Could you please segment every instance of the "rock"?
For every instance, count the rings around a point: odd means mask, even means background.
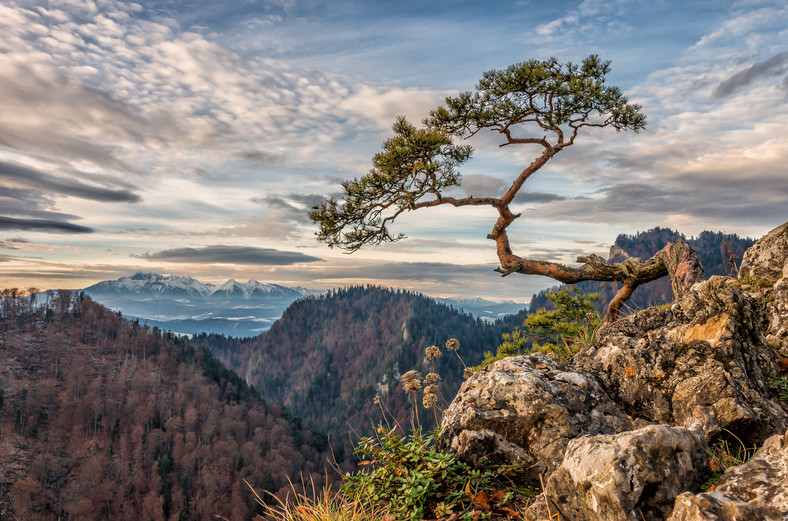
[[[739,280],[766,281],[775,282],[783,276],[783,271],[788,261],[788,222],[771,231],[759,240],[744,253],[739,271]]]
[[[788,263],[786,263],[783,277],[777,281],[768,293],[764,298],[766,302],[767,337],[767,342],[774,347],[780,349],[784,352],[788,352]]]
[[[676,496],[686,490],[697,490],[709,474],[707,444],[701,431],[663,425],[652,425],[640,429],[615,435],[601,435],[580,437],[569,442],[564,460],[547,481],[546,488],[552,510],[561,512],[561,519],[568,521],[635,521],[665,519],[673,507]]]
[[[539,353],[523,356],[511,357],[491,364],[482,371],[474,374],[463,384],[457,396],[444,413],[438,445],[456,453],[463,459],[472,463],[479,463],[484,459],[491,463],[520,462],[533,466],[534,474],[553,469],[562,461],[565,448],[570,439],[587,434],[610,434],[632,429],[632,422],[607,395],[597,380],[585,374],[560,369],[556,363],[545,355]]]
[[[753,521],[775,521],[787,519],[782,517],[766,516],[761,508],[755,507],[715,491],[698,495],[686,492],[677,497],[675,509],[669,521],[738,521],[742,520]]]
[[[736,521],[740,520],[767,521],[788,520],[788,432],[784,435],[776,435],[766,440],[750,461],[741,466],[728,468],[714,491],[696,495],[687,492],[678,497],[671,521]]]
[[[713,277],[707,281],[695,285],[692,290],[670,308],[649,308],[602,327],[593,344],[581,350],[572,361],[573,369],[597,376],[612,399],[632,417],[659,423],[689,427],[700,423],[709,440],[727,428],[748,443],[759,443],[776,432],[783,432],[788,426],[788,412],[769,395],[768,377],[779,373],[776,353],[767,346],[762,316],[763,306],[731,283],[732,279]]]
[[[773,397],[768,378],[779,373],[777,347],[788,349],[788,222],[759,241],[745,254],[739,279],[716,277],[697,283],[672,305],[643,310],[600,328],[592,344],[583,348],[564,366],[539,353],[500,360],[468,378],[444,415],[438,445],[475,464],[523,462],[545,479],[549,504],[541,497],[525,513],[529,521],[552,521],[559,512],[561,521],[664,520],[673,508],[672,521],[788,520],[788,435],[772,436],[788,430],[788,408]],[[707,446],[727,429],[748,445],[766,443],[749,464],[728,470],[714,492],[695,494],[709,470]]]

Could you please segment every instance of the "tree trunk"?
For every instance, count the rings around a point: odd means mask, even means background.
[[[512,273],[547,276],[565,284],[572,284],[588,280],[608,282],[620,282],[624,285],[610,303],[604,321],[608,323],[617,320],[622,305],[628,300],[639,285],[655,280],[667,275],[670,279],[675,299],[681,298],[696,283],[704,280],[704,272],[696,252],[680,238],[668,244],[651,258],[645,261],[638,258],[630,258],[618,263],[611,263],[599,256],[594,254],[576,259],[583,265],[576,268],[546,261],[538,261],[521,258],[511,252],[505,226],[493,231],[490,238],[496,240],[498,256],[502,266],[495,270],[506,276]]]

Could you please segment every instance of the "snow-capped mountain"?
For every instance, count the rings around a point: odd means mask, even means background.
[[[288,306],[297,299],[320,292],[304,288],[290,288],[275,284],[266,284],[253,280],[242,283],[232,279],[220,285],[201,282],[189,276],[169,275],[140,272],[134,275],[98,283],[83,290],[95,300],[126,316],[160,328],[187,334],[203,332],[212,332],[244,337],[253,336],[269,328]]]
[[[311,293],[305,293],[296,289],[274,284],[264,284],[254,280],[250,280],[244,283],[240,283],[234,279],[231,279],[226,282],[212,291],[211,296],[239,297],[247,298],[265,296],[294,296],[297,298]]]
[[[219,286],[209,283],[203,283],[187,275],[162,275],[154,273],[139,272],[131,276],[122,277],[116,280],[100,282],[83,290],[91,296],[102,296],[135,295],[139,296],[178,297],[228,298],[237,297],[245,298],[264,297],[288,297],[299,298],[315,292],[304,288],[290,288],[275,284],[264,284],[254,280],[250,280],[244,283],[231,279]]]
[[[187,275],[164,275],[153,273],[139,272],[134,275],[101,282],[84,289],[85,293],[98,302],[128,317],[159,328],[186,334],[205,332],[244,337],[254,336],[270,328],[288,306],[298,299],[321,293],[320,291],[299,287],[289,287],[252,280],[241,282],[231,279],[220,285],[201,282]],[[517,313],[526,305],[510,301],[494,302],[478,298],[464,300],[437,298],[438,301],[458,308],[486,320],[495,320],[509,314]]]
[[[90,295],[121,295],[125,294],[206,297],[213,293],[216,285],[203,283],[189,276],[167,275],[168,276],[152,273],[139,272],[131,276],[122,277],[116,280],[100,282],[83,290]]]

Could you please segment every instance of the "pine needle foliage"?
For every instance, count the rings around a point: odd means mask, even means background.
[[[594,302],[599,298],[599,294],[584,294],[577,288],[568,289],[564,288],[547,293],[547,297],[553,305],[554,309],[541,308],[526,318],[522,326],[511,333],[504,333],[502,343],[495,354],[487,352],[483,362],[477,369],[482,368],[497,360],[527,352],[541,352],[559,360],[567,359],[576,353],[578,349],[593,342],[596,331],[601,323],[601,317],[594,309]]]

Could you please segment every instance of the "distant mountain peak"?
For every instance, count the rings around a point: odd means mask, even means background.
[[[228,298],[245,298],[279,296],[284,296],[296,298],[312,294],[316,291],[303,288],[291,288],[275,284],[267,284],[251,279],[243,283],[231,278],[219,286],[209,283],[204,283],[188,275],[164,275],[151,272],[139,271],[133,275],[123,277],[113,280],[100,282],[85,289],[86,293],[100,295],[119,295],[123,294],[138,295],[179,297]]]

